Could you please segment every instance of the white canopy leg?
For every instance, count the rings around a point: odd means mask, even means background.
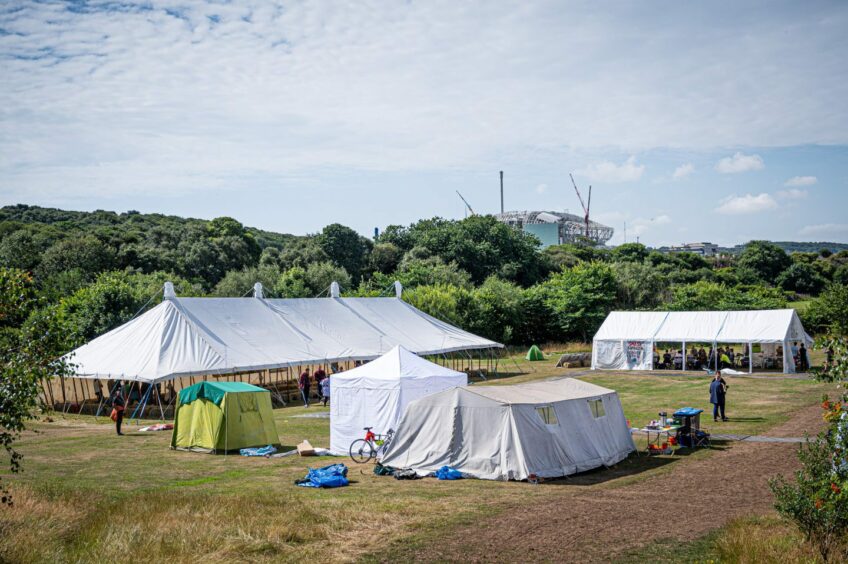
[[[753,346],[751,342],[749,342],[748,345],[749,370],[749,374],[753,373],[752,372],[753,364]]]

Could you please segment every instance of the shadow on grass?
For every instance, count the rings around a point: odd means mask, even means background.
[[[646,453],[630,454],[627,459],[609,468],[603,467],[565,477],[546,480],[540,485],[553,486],[591,486],[626,477],[636,476],[642,473],[655,470],[675,463],[678,456],[653,456]]]

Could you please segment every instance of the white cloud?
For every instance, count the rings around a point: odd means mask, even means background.
[[[543,183],[536,186],[536,191],[538,194],[542,194],[546,192],[548,189],[548,185],[544,183]]]
[[[747,194],[742,196],[734,195],[730,196],[720,201],[718,206],[715,211],[719,213],[731,215],[756,213],[776,208],[778,205],[774,198],[769,193],[762,193],[758,195]]]
[[[848,143],[848,82],[843,71],[848,42],[842,8],[823,6],[802,10],[737,10],[732,18],[695,4],[623,6],[600,14],[590,5],[511,1],[476,4],[442,1],[381,4],[379,11],[369,2],[192,1],[88,2],[82,10],[72,3],[17,1],[12,9],[0,9],[0,186],[5,197],[61,197],[182,194],[222,187],[267,186],[292,176],[326,179],[327,170],[411,171],[490,167],[522,151],[561,155],[563,148],[588,152],[611,147],[628,155],[663,147],[702,149]],[[641,177],[642,165],[600,167],[597,174],[621,181]]]
[[[695,171],[694,167],[691,163],[687,163],[677,167],[674,171],[672,176],[673,180],[679,180],[683,179],[687,177]]]
[[[781,199],[790,200],[795,200],[804,199],[808,197],[808,191],[795,188],[790,189],[782,191],[778,191],[776,195]]]
[[[635,156],[630,156],[626,161],[619,165],[609,161],[604,161],[592,164],[581,170],[577,171],[578,175],[586,177],[592,182],[615,183],[628,182],[638,180],[642,175],[645,169],[645,165],[637,165]]]
[[[802,228],[798,233],[802,235],[843,235],[848,234],[848,224],[837,224],[829,223],[827,224],[809,225]]]
[[[715,167],[717,171],[724,174],[733,173],[739,173],[751,171],[760,170],[764,168],[764,163],[762,158],[758,155],[745,155],[741,152],[737,152],[731,157],[726,157],[719,160]]]
[[[817,183],[817,176],[796,176],[787,180],[784,184],[784,186],[791,187],[809,186],[813,185]]]

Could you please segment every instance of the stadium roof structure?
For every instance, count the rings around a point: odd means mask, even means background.
[[[335,282],[330,297],[290,299],[264,299],[259,283],[254,297],[238,298],[177,298],[170,283],[165,284],[165,300],[145,313],[83,345],[65,356],[76,377],[114,379],[148,382],[161,382],[179,377],[237,373],[330,362],[376,359],[399,344],[418,355],[434,355],[458,351],[496,348],[504,345],[465,331],[428,315],[400,299],[401,285],[396,283],[396,297],[342,298]]]

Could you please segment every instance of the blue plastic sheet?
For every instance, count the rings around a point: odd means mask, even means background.
[[[449,466],[442,466],[436,473],[436,477],[440,480],[455,480],[463,478],[461,472]]]
[[[316,469],[309,468],[305,478],[296,482],[297,486],[319,488],[331,488],[347,486],[349,483],[346,477],[348,469],[344,464],[334,464],[328,466]]]
[[[239,452],[241,456],[268,456],[277,452],[277,449],[273,445],[269,445],[264,447],[256,447],[240,449]]]

